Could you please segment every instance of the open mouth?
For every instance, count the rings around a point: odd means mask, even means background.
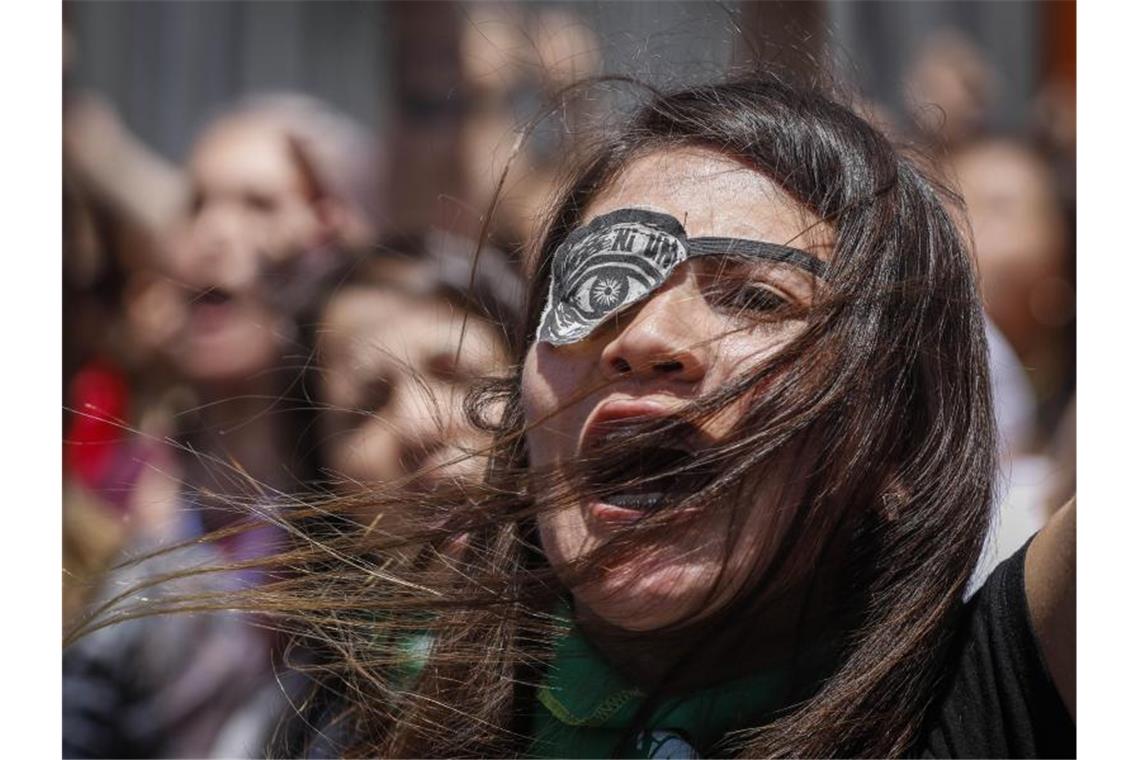
[[[190,303],[195,306],[217,306],[229,304],[233,299],[233,295],[227,291],[219,287],[209,287],[198,291],[191,299]]]
[[[233,323],[238,301],[233,293],[218,287],[207,287],[194,292],[189,299],[190,323],[193,331],[200,335],[212,334],[222,330]]]
[[[648,447],[637,451],[628,458],[622,458],[623,472],[620,477],[595,479],[593,484],[604,502],[618,507],[644,512],[654,512],[667,506],[683,503],[698,493],[712,481],[713,474],[708,467],[702,467],[696,454],[681,449],[662,447]]]
[[[607,426],[607,431],[592,438],[583,464],[588,489],[601,503],[626,510],[649,513],[686,502],[707,487],[715,477],[715,471],[700,450],[694,450],[684,442],[693,437],[694,429],[685,423],[666,419],[649,426]],[[652,441],[682,441],[676,445],[669,443],[656,443]]]

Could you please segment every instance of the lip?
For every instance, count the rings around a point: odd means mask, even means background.
[[[189,320],[195,333],[202,334],[212,334],[220,331],[232,322],[238,314],[238,305],[236,297],[228,291],[217,286],[205,286],[195,291],[188,299]]]
[[[646,513],[641,511],[622,507],[599,500],[592,500],[586,504],[585,511],[589,522],[607,527],[619,527],[633,524],[646,517]],[[700,511],[692,507],[677,511],[674,513],[690,515],[695,514]]]
[[[578,454],[583,454],[603,438],[613,424],[626,420],[648,421],[674,418],[680,403],[675,401],[668,402],[659,398],[647,397],[643,398],[612,398],[599,403],[589,415],[583,427],[578,446]],[[593,498],[584,505],[586,514],[590,521],[606,527],[618,527],[633,524],[646,516],[642,511],[619,506]],[[679,441],[679,449],[694,450],[700,442],[693,440],[705,438],[703,431],[693,427],[690,434]]]
[[[234,309],[232,304],[193,304],[190,310],[190,323],[196,333],[207,334],[218,332],[232,322],[234,315]]]
[[[611,398],[598,404],[586,419],[578,444],[578,453],[582,454],[602,438],[611,424],[625,420],[644,420],[665,419],[673,416],[677,407],[677,403],[667,404],[661,400],[653,398]]]
[[[590,520],[611,527],[629,525],[637,522],[644,517],[644,513],[631,509],[621,507],[598,500],[592,500],[587,506],[586,510]]]

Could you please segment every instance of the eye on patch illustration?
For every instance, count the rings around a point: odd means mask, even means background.
[[[713,255],[737,255],[787,263],[819,276],[823,275],[824,263],[804,251],[772,243],[744,239],[713,237],[688,238],[681,222],[668,214],[642,209],[621,209],[600,216],[570,234],[554,253],[549,291],[536,338],[555,346],[562,346],[585,339],[606,319],[643,300],[666,282],[676,266],[691,258]]]

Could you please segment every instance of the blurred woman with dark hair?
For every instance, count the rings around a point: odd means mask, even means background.
[[[524,285],[503,251],[485,248],[473,270],[471,264],[471,241],[435,229],[410,239],[388,240],[378,251],[355,262],[322,302],[313,323],[315,348],[308,391],[318,410],[316,453],[323,483],[336,492],[350,494],[400,483],[402,488],[432,490],[442,481],[478,477],[486,463],[476,454],[490,444],[485,431],[473,429],[464,412],[464,400],[474,383],[504,372],[510,352],[510,337],[501,326],[516,323],[521,317]]]
[[[237,532],[235,504],[257,503],[264,508],[312,486],[316,475],[312,453],[313,414],[302,392],[302,371],[309,353],[298,321],[347,262],[350,249],[370,244],[376,236],[379,195],[369,190],[374,154],[366,130],[319,102],[302,96],[274,95],[246,99],[208,123],[193,147],[185,172],[189,197],[183,214],[166,237],[162,306],[171,316],[156,351],[169,366],[183,398],[165,441],[143,440],[162,455],[138,466],[154,482],[134,514],[126,556],[146,560],[102,580],[100,593],[104,601],[142,576],[176,574],[188,565],[239,565],[278,550],[286,534],[264,520]],[[65,754],[69,756],[225,756],[257,754],[282,699],[271,656],[279,642],[274,634],[230,614],[192,617],[142,619],[89,638],[69,651],[64,663]],[[246,587],[264,579],[255,569],[238,567],[235,572],[177,582],[179,593],[201,594]],[[216,530],[227,536],[207,545],[197,540]],[[178,552],[148,556],[160,546],[182,545]]]

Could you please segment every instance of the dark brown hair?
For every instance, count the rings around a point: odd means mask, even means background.
[[[733,620],[738,635],[782,594],[812,595],[813,567],[827,565],[848,584],[825,607],[843,623],[828,672],[763,723],[733,735],[718,749],[748,756],[899,756],[912,748],[939,687],[949,639],[985,533],[995,460],[994,428],[982,315],[968,251],[943,204],[947,196],[875,129],[820,90],[757,77],[655,96],[617,133],[591,152],[573,174],[534,247],[527,317],[517,328],[521,347],[512,378],[484,384],[468,403],[472,418],[495,434],[485,479],[414,504],[421,527],[410,535],[381,535],[344,521],[317,519],[364,502],[412,509],[397,488],[298,507],[275,516],[299,538],[295,549],[272,558],[278,579],[221,603],[262,613],[319,655],[308,662],[323,690],[299,711],[313,729],[281,751],[300,754],[323,742],[335,753],[378,756],[516,755],[528,751],[527,716],[553,640],[564,632],[550,613],[568,584],[555,578],[536,540],[535,512],[565,506],[574,494],[631,466],[629,454],[745,398],[749,407],[728,444],[701,452],[687,467],[713,473],[698,494],[642,520],[581,562],[579,582],[587,582],[593,569],[697,529],[685,507],[727,511],[739,523],[743,491],[789,451],[795,451],[795,486],[783,494],[794,517],[749,583],[714,614],[640,636],[718,642],[718,622]],[[528,466],[520,371],[546,295],[551,256],[599,192],[639,156],[685,146],[709,147],[765,175],[829,227],[833,241],[825,295],[796,315],[806,326],[780,353],[692,404],[679,418],[641,428],[597,452],[572,478],[562,479]],[[647,705],[684,682],[687,644],[664,679],[652,685]],[[421,669],[409,675],[407,642],[426,632],[431,646]],[[179,600],[158,611],[193,608],[193,600]]]

